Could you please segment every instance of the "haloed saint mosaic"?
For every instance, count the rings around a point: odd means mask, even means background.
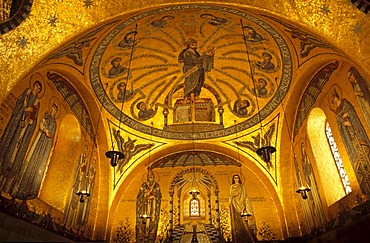
[[[96,94],[102,104],[117,120],[141,132],[150,133],[154,136],[173,139],[203,139],[214,138],[232,134],[251,127],[269,115],[279,104],[290,86],[292,69],[290,52],[284,39],[271,25],[251,14],[234,9],[224,7],[201,5],[183,5],[155,9],[120,22],[102,37],[93,57],[90,68],[90,79]],[[154,127],[150,126],[153,121]]]

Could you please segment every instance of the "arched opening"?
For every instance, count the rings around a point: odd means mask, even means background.
[[[199,217],[200,215],[200,203],[199,199],[193,197],[190,201],[190,205],[189,210],[191,218],[192,217]]]
[[[64,116],[58,131],[58,142],[55,146],[54,152],[49,165],[40,194],[40,199],[51,205],[55,205],[57,209],[63,212],[69,195],[70,189],[72,187],[73,171],[77,162],[81,144],[81,131],[79,123],[76,117],[72,114],[68,114]],[[72,155],[77,155],[75,156],[64,156],[67,154]]]
[[[307,131],[308,135],[311,145],[320,179],[322,183],[323,187],[322,188],[324,192],[328,206],[329,206],[338,201],[346,195],[336,163],[334,159],[327,134],[327,124],[328,124],[325,113],[319,108],[314,108],[310,113],[308,118],[307,127]],[[331,140],[335,139],[332,136],[330,139]],[[331,186],[324,186],[329,185]]]

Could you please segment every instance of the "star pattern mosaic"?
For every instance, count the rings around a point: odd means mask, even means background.
[[[27,46],[28,42],[28,39],[26,37],[22,36],[23,37],[20,37],[18,41],[18,45],[23,48]]]
[[[362,31],[362,26],[358,23],[357,23],[352,27],[352,31],[356,34],[360,34]]]
[[[328,6],[326,5],[325,5],[321,8],[321,12],[327,15],[330,13],[331,13],[331,12]]]
[[[84,7],[86,8],[90,8],[94,6],[94,0],[84,0],[83,3],[84,3]]]
[[[59,20],[57,14],[53,14],[55,15],[50,15],[48,19],[48,24],[53,27],[56,27],[56,25]]]

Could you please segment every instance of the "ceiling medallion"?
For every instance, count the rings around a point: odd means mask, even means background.
[[[95,93],[105,109],[122,123],[138,131],[149,134],[151,130],[149,123],[154,120],[153,136],[172,139],[208,139],[230,135],[249,128],[259,123],[259,119],[265,119],[277,108],[287,92],[292,78],[292,62],[289,49],[283,37],[272,26],[256,16],[242,10],[213,5],[197,5],[191,4],[165,7],[151,10],[123,20],[102,38],[95,51],[90,66],[90,80]],[[109,91],[105,93],[103,85],[109,83]],[[248,50],[250,57],[248,59],[245,42],[248,42]],[[132,55],[131,67],[128,69],[131,51]],[[258,98],[259,106],[257,109],[256,98]],[[120,108],[124,101],[124,108]]]

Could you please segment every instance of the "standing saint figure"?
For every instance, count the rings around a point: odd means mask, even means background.
[[[79,230],[83,232],[85,231],[88,222],[89,212],[90,214],[91,201],[93,196],[93,192],[95,181],[96,171],[96,167],[97,157],[95,153],[92,160],[93,161],[91,161],[87,171],[85,180],[87,192],[88,192],[90,196],[84,199],[84,203],[80,203],[81,208],[79,213],[80,215],[81,221]]]
[[[57,125],[56,122],[55,117],[58,111],[58,106],[54,103],[53,103],[50,111],[45,112],[45,113],[39,124],[39,129],[27,155],[22,167],[20,175],[20,179],[10,193],[12,197],[20,199],[25,200],[33,199],[37,197],[44,175],[48,161],[51,156],[51,152],[54,144]]]
[[[81,205],[80,198],[77,194],[81,187],[86,182],[87,162],[88,145],[84,143],[84,151],[80,156],[77,165],[76,165],[72,188],[70,195],[69,201],[68,201],[64,216],[64,226],[68,229],[72,229],[79,230],[82,224],[82,215],[80,212],[84,205]]]
[[[361,110],[366,121],[369,127],[370,127],[370,83],[357,71],[358,70],[353,67],[352,67],[348,70],[348,74],[347,76],[349,81],[350,81],[356,96],[357,100],[360,105]]]
[[[364,128],[352,104],[346,99],[341,97],[336,89],[331,89],[330,96],[331,108],[336,115],[337,124],[346,149],[356,175],[358,182],[363,193],[370,197],[370,173],[369,169],[370,163],[370,141]]]
[[[309,157],[306,150],[306,145],[302,141],[301,146],[302,165],[304,178],[310,189],[311,189],[309,195],[309,199],[307,200],[310,205],[310,211],[312,219],[314,224],[313,228],[319,229],[326,224],[326,219],[318,187],[312,165]]]
[[[12,189],[19,178],[19,173],[31,139],[35,130],[36,126],[39,108],[40,105],[38,95],[42,89],[41,81],[36,80],[33,85],[32,89],[26,88],[22,94],[18,97],[10,119],[0,140],[0,166],[1,170],[0,179],[0,190],[9,193]]]
[[[301,204],[301,210],[303,215],[302,224],[301,222],[302,233],[305,234],[310,234],[311,232],[315,227],[314,219],[313,219],[310,205],[308,200],[300,200]],[[297,185],[301,185],[303,180],[304,180],[302,175],[298,164],[298,160],[297,156],[294,156],[294,165],[295,169],[296,181]]]
[[[136,213],[136,238],[137,242],[147,242],[154,243],[156,239],[157,232],[160,213],[160,206],[162,197],[159,184],[154,180],[155,176],[153,171],[149,169],[147,176],[147,181],[142,184],[140,188],[139,192],[137,196]]]
[[[233,175],[232,183],[230,187],[229,198],[230,212],[231,218],[232,238],[232,242],[237,243],[255,242],[255,236],[252,232],[255,228],[254,219],[252,218],[253,214],[252,206],[246,192],[246,188],[242,183],[239,174]],[[247,217],[247,220],[252,222],[246,222],[245,217]]]
[[[197,50],[197,41],[190,37],[186,43],[186,48],[179,54],[178,59],[179,63],[183,63],[183,72],[185,77],[184,88],[184,98],[187,99],[191,98],[191,94],[193,94],[195,98],[199,98],[201,91],[203,85],[205,80],[205,71],[210,71],[213,67],[213,62],[214,50],[212,47],[208,47],[207,51],[201,56]]]

